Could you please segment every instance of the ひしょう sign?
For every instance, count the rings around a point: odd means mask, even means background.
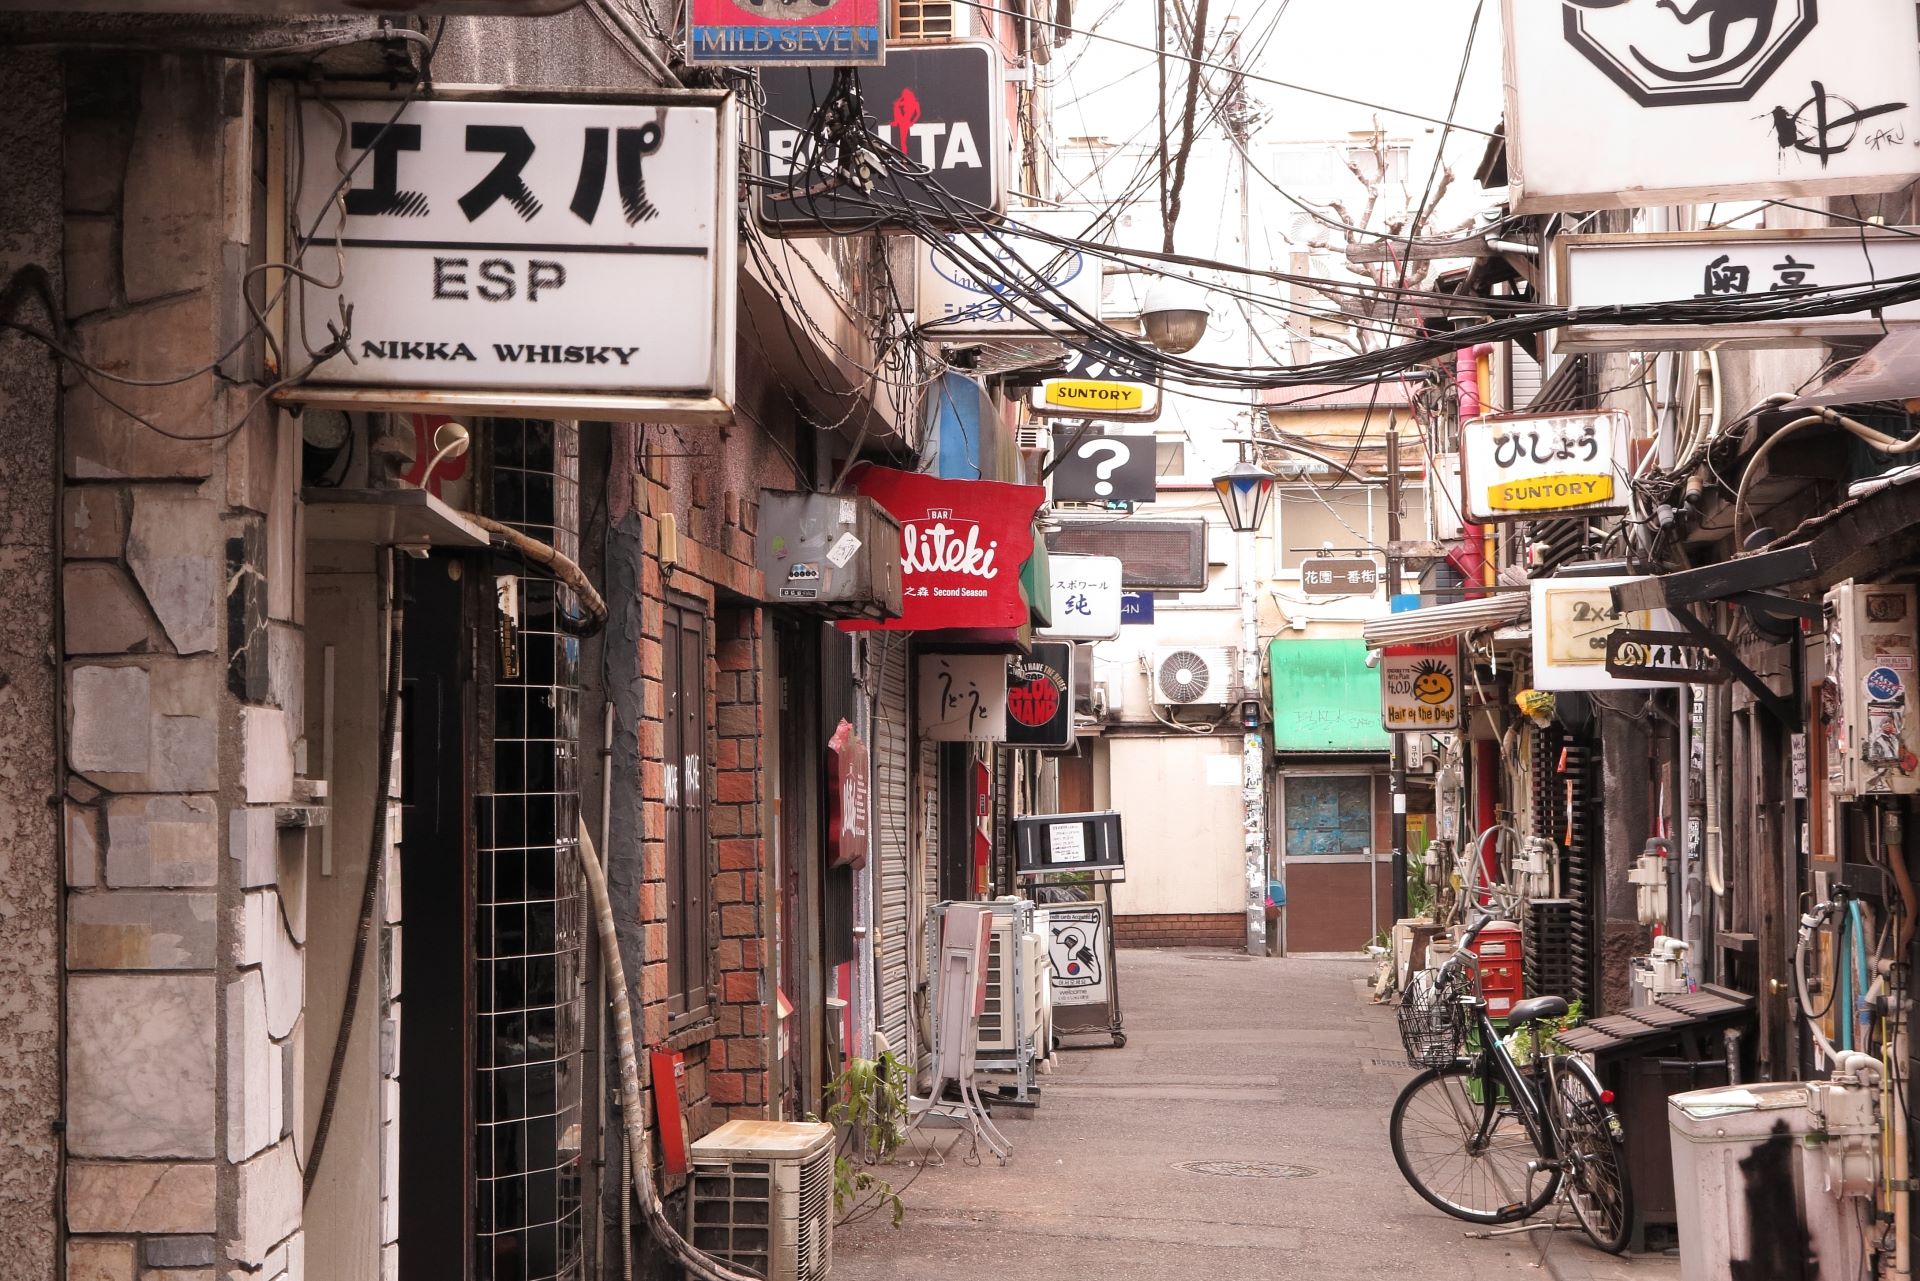
[[[1623,495],[1616,493],[1616,453],[1626,439],[1626,415],[1618,410],[1601,413],[1472,419],[1462,428],[1462,491],[1467,519],[1477,523],[1529,518],[1544,512],[1559,513],[1611,511],[1623,506]]]

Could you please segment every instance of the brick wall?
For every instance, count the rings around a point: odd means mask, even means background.
[[[770,1090],[766,1049],[767,1009],[764,988],[766,945],[763,934],[768,844],[763,835],[761,817],[764,711],[760,693],[767,679],[761,668],[763,612],[753,607],[722,607],[715,630],[713,798],[709,813],[717,854],[712,901],[717,905],[720,928],[714,944],[713,966],[718,982],[718,1036],[709,1051],[709,1088],[713,1102],[730,1116],[764,1116]]]
[[[1244,948],[1246,939],[1246,919],[1243,913],[1218,913],[1214,914],[1142,914],[1117,916],[1115,926],[1116,945],[1123,947],[1159,947]]]

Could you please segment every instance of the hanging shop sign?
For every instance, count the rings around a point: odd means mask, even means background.
[[[924,740],[940,742],[1004,742],[1008,731],[1008,668],[1004,654],[921,654],[917,670],[919,729]]]
[[[1073,746],[1073,644],[1064,642],[1036,642],[1030,655],[1007,658],[1007,719],[1005,743],[1009,746],[1036,749],[1064,749]]]
[[[1626,481],[1617,457],[1626,448],[1627,416],[1619,410],[1606,412],[1522,417],[1484,417],[1471,420],[1462,428],[1462,506],[1469,521],[1484,523],[1558,515],[1624,510],[1627,504]]]
[[[1074,555],[1050,555],[1049,560],[1050,579],[1051,625],[1039,630],[1041,635],[1058,639],[1089,641],[1115,639],[1120,633],[1123,566],[1117,557]]]
[[[1916,15],[1908,0],[1575,0],[1505,0],[1507,156],[1511,206],[1520,214],[1898,189],[1920,175],[1920,60],[1915,60]]]
[[[1201,591],[1208,585],[1207,524],[1204,520],[1149,520],[1131,517],[1085,519],[1061,518],[1059,528],[1046,533],[1047,547],[1055,554],[1116,555],[1122,560],[1124,588],[1169,591]]]
[[[1605,650],[1605,668],[1610,675],[1627,679],[1681,684],[1726,682],[1732,676],[1710,649],[1689,632],[1645,631],[1618,627],[1607,635]]]
[[[1085,428],[1056,428],[1054,451],[1056,460],[1051,477],[1053,498],[1057,502],[1153,502],[1157,497],[1156,439],[1151,436],[1100,435]]]
[[[1045,488],[986,481],[944,480],[914,472],[867,465],[855,473],[854,488],[874,500],[900,524],[902,601],[901,617],[883,622],[849,621],[840,624],[844,630],[931,631],[949,629],[1015,629],[1029,622],[1030,607],[1020,588],[1021,569],[1034,550],[1033,518],[1045,497]]]
[[[1030,393],[1029,406],[1036,416],[1110,420],[1150,421],[1158,418],[1161,407],[1160,388],[1151,371],[1123,354],[1091,342],[1068,352],[1064,369],[1040,382]]]
[[[1567,236],[1556,242],[1558,298],[1561,305],[1586,311],[1628,305],[1750,297],[1788,298],[1807,289],[1869,282],[1920,273],[1920,232],[1912,228],[1835,227]],[[1920,323],[1920,300],[1866,312],[1834,316],[1677,326],[1574,323],[1561,330],[1558,345],[1562,351],[1675,350],[1714,348],[1816,346],[1837,338],[1881,336],[1885,327]]]
[[[693,0],[689,3],[687,62],[698,65],[759,66],[775,65],[876,66],[886,62],[883,0]]]
[[[1337,596],[1372,595],[1377,592],[1383,579],[1383,573],[1378,562],[1372,559],[1325,556],[1318,556],[1301,562],[1300,570],[1303,594],[1310,596]]]
[[[1097,321],[1101,312],[1102,260],[1079,249],[1021,233],[1024,229],[1073,240],[1094,239],[1093,215],[1083,210],[1022,209],[1011,215],[1005,227],[992,233],[951,235],[918,245],[915,318],[932,339],[1076,332]]]
[[[892,49],[885,64],[860,73],[862,99],[876,133],[912,161],[912,173],[899,166],[876,175],[871,192],[850,187],[838,172],[837,149],[805,130],[834,84],[833,69],[764,68],[759,75],[765,103],[757,118],[761,185],[754,211],[765,229],[776,235],[817,235],[850,229],[907,228],[928,223],[949,230],[965,230],[952,209],[1003,215],[1007,205],[1006,91],[997,48],[981,40]]]
[[[1616,674],[1608,660],[1610,639],[1616,631],[1680,633],[1680,629],[1668,610],[1622,612],[1614,603],[1611,589],[1619,583],[1640,581],[1638,576],[1536,578],[1531,584],[1531,636],[1535,687],[1547,691],[1655,688],[1671,682],[1662,676],[1642,672],[1632,675]],[[1707,679],[1697,674],[1687,678],[1695,681]]]
[[[1435,732],[1458,729],[1462,722],[1461,660],[1458,639],[1386,647],[1382,650],[1379,665],[1381,688],[1381,725],[1390,732]]]
[[[871,808],[870,799],[871,760],[868,748],[849,722],[842,718],[829,741],[830,773],[833,783],[828,794],[828,846],[830,866],[864,867],[868,856]]]
[[[284,397],[309,404],[401,410],[441,407],[500,413],[711,421],[729,419],[734,385],[735,108],[729,95],[707,91],[626,95],[611,100],[507,99],[447,90],[432,100],[405,103],[389,97],[276,97],[275,131],[283,146],[286,196],[300,227],[313,235],[293,257],[321,281],[342,277],[338,290],[295,279],[284,349],[296,353],[344,331],[345,345]]]
[[[1125,591],[1121,597],[1121,626],[1134,625],[1152,625],[1155,617],[1155,597],[1153,592]]]

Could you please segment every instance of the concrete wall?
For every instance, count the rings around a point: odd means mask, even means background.
[[[60,894],[59,789],[56,549],[58,374],[44,346],[18,333],[0,330],[0,576],[8,606],[0,612],[0,994],[0,1209],[0,1238],[9,1243],[0,1275],[47,1279],[57,1272],[55,1220],[60,1160],[53,1125],[61,1113],[59,1038]],[[0,108],[9,124],[0,137],[0,281],[33,264],[49,271],[56,307],[62,291],[60,122],[64,76],[56,57],[0,49]],[[51,319],[29,297],[6,317],[42,327]],[[78,834],[82,847],[95,833],[83,825]]]
[[[1115,888],[1115,915],[1244,913],[1245,893],[1239,736],[1221,736],[1112,738],[1108,743],[1110,797],[1117,797],[1124,814],[1129,878]]]

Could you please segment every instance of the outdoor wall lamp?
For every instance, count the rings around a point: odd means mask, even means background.
[[[1257,531],[1263,524],[1276,479],[1272,474],[1250,461],[1242,460],[1227,472],[1215,477],[1213,483],[1230,527],[1236,534]]]

